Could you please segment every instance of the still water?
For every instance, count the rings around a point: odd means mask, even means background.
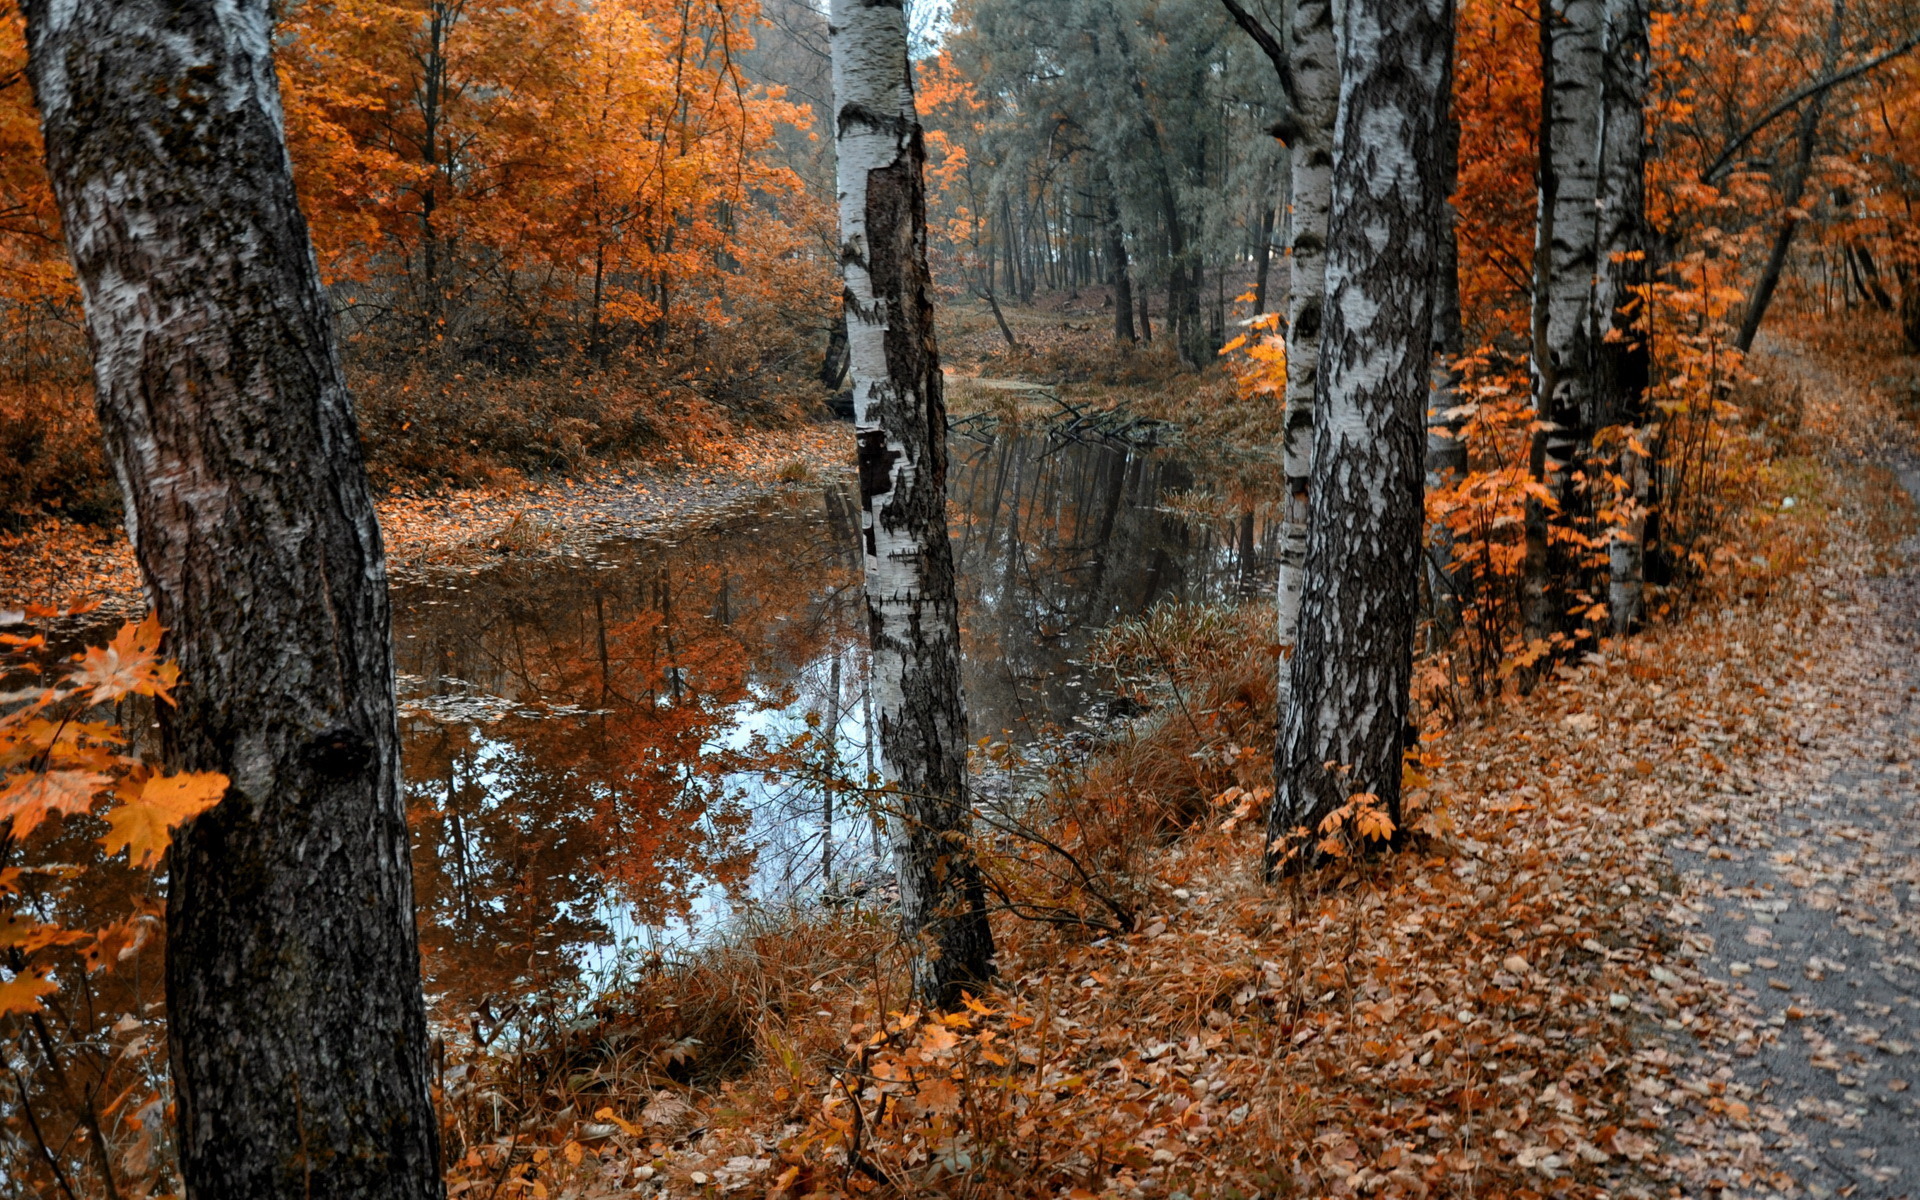
[[[513,560],[403,584],[394,595],[404,761],[427,992],[461,1012],[492,998],[589,990],[627,957],[696,941],[744,905],[773,905],[885,884],[876,822],[844,791],[831,812],[823,776],[862,781],[871,765],[856,502],[846,481],[789,486],[668,538],[614,539],[565,557]],[[1005,436],[954,439],[950,477],[951,530],[960,580],[966,689],[972,734],[1020,745],[1103,718],[1107,681],[1081,661],[1099,630],[1166,600],[1213,601],[1243,592],[1261,575],[1262,541],[1250,521],[1191,517],[1194,476],[1167,452]]]

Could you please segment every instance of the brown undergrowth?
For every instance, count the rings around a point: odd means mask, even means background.
[[[1754,1046],[1752,1022],[1701,972],[1667,842],[1699,835],[1700,813],[1796,756],[1794,686],[1817,678],[1819,634],[1845,581],[1880,569],[1885,541],[1911,528],[1911,510],[1880,474],[1836,471],[1880,412],[1843,416],[1821,395],[1806,395],[1826,458],[1799,459],[1786,480],[1798,502],[1745,527],[1770,550],[1702,583],[1707,592],[1670,624],[1564,663],[1528,696],[1471,711],[1426,745],[1425,831],[1407,851],[1271,886],[1258,877],[1257,795],[1272,700],[1239,687],[1228,638],[1182,638],[1150,621],[1110,642],[1108,660],[1146,679],[1151,663],[1182,688],[1079,779],[1091,804],[1156,835],[1139,860],[1134,918],[1125,932],[997,917],[1000,980],[959,1013],[908,1010],[882,915],[848,913],[813,928],[796,971],[773,941],[672,1007],[705,1015],[744,997],[728,1069],[709,1075],[650,1068],[636,1089],[553,1097],[518,1140],[477,1141],[454,1182],[529,1194],[1234,1197],[1297,1195],[1652,1196],[1782,1184],[1763,1152],[1758,1100],[1725,1064]],[[676,1045],[675,1027],[650,1031],[653,1047]]]

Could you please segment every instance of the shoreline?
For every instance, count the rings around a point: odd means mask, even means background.
[[[600,538],[653,536],[669,526],[702,522],[748,500],[780,490],[850,477],[853,463],[851,426],[837,422],[740,435],[703,460],[607,462],[586,475],[432,493],[393,491],[375,497],[391,582],[402,582],[438,570],[470,569],[509,555],[522,561],[559,555]],[[134,616],[145,609],[136,561],[122,528],[86,526],[53,518],[16,533],[0,535],[0,608],[48,605],[65,607],[98,599],[102,610]]]

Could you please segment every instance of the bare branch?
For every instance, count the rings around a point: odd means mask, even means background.
[[[1860,76],[1920,46],[1920,33],[1915,33],[1889,50],[1846,69],[1811,82],[1777,102],[1726,146],[1717,158],[1700,176],[1701,181],[1710,183],[1729,168],[1736,154],[1756,135],[1775,120],[1808,99]]]

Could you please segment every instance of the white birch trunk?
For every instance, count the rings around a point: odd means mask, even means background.
[[[1576,462],[1592,439],[1593,393],[1600,159],[1604,132],[1603,91],[1604,0],[1564,0],[1543,3],[1543,135],[1534,304],[1532,370],[1535,412],[1545,428],[1536,435],[1529,469],[1553,500],[1552,506],[1535,496],[1528,499],[1528,539],[1523,619],[1530,639],[1548,639],[1565,625],[1571,566],[1557,550],[1553,530],[1568,523],[1575,500],[1568,486]]]
[[[1283,455],[1289,491],[1279,535],[1278,638],[1282,656],[1278,682],[1278,708],[1283,715],[1288,705],[1290,684],[1287,664],[1297,643],[1306,547],[1310,479],[1313,461],[1315,393],[1318,385],[1325,282],[1328,220],[1333,172],[1333,140],[1340,93],[1340,67],[1334,28],[1338,0],[1294,0],[1287,11],[1286,40],[1297,93],[1296,134],[1290,147],[1291,189],[1286,384],[1284,398]]]
[[[1420,578],[1424,429],[1431,359],[1435,271],[1443,201],[1443,126],[1452,39],[1450,0],[1346,0],[1340,24],[1340,101],[1327,242],[1325,328],[1322,336],[1320,410],[1316,415],[1305,577],[1297,649],[1291,661],[1291,703],[1285,713],[1275,801],[1269,816],[1268,863],[1304,829],[1310,847],[1321,819],[1357,793],[1372,793],[1398,826],[1402,759]]]
[[[166,965],[167,1036],[183,1190],[199,1200],[436,1200],[444,1195],[417,944],[394,693],[389,600],[381,541],[327,299],[296,197],[286,146],[268,0],[33,0],[24,6],[31,79],[43,124],[48,170],[85,307],[103,441],[118,478],[146,592],[185,680],[177,706],[154,706],[168,766],[227,774],[232,784],[220,805],[182,826],[168,854]]]
[[[846,317],[855,407],[874,697],[882,772],[899,806],[893,844],[905,933],[914,943],[911,969],[917,998],[935,1008],[954,1005],[963,986],[976,986],[991,974],[992,947],[979,875],[968,842],[967,747],[956,599],[946,519],[946,415],[934,331],[925,245],[924,150],[909,74],[906,25],[900,0],[833,0],[830,18]]]

